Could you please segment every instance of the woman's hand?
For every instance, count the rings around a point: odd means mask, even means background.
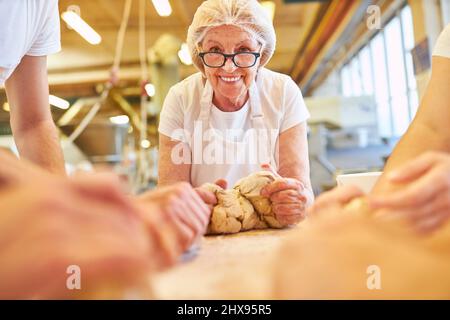
[[[307,210],[308,216],[313,218],[318,216],[322,216],[334,212],[339,212],[349,203],[354,199],[362,196],[365,194],[362,190],[355,186],[348,185],[348,186],[337,187],[329,191],[324,193],[317,198],[312,206]]]
[[[302,182],[293,178],[282,178],[270,165],[262,165],[263,169],[271,171],[276,176],[276,180],[262,189],[260,195],[270,198],[272,205],[272,209],[275,214],[278,221],[285,226],[295,224],[303,220],[306,216],[306,207],[308,200],[308,195],[309,191],[305,188]]]
[[[427,152],[387,175],[389,182],[399,187],[396,191],[373,196],[371,197],[370,202],[371,207],[378,210],[381,214],[386,216],[393,215],[397,217],[408,217],[419,231],[426,232],[432,231],[444,224],[450,216],[450,154],[441,152]]]

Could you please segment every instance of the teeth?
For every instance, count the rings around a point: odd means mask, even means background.
[[[235,82],[241,79],[239,78],[241,77],[220,77],[223,81],[228,82]]]

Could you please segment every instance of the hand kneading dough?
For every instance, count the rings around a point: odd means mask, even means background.
[[[232,190],[225,190],[215,184],[207,183],[201,187],[212,192],[216,195],[218,203],[213,210],[209,226],[206,234],[236,233],[242,231],[272,227],[273,228],[282,228],[281,224],[277,221],[271,207],[271,200],[260,195],[261,189],[275,180],[275,178],[272,173],[265,171],[260,171],[238,181]]]
[[[266,223],[273,228],[281,228],[282,226],[277,220],[272,210],[271,202],[269,198],[260,195],[261,190],[267,185],[275,181],[275,176],[271,172],[267,171],[261,171],[250,175],[244,178],[239,180],[234,187],[234,189],[239,191],[240,194],[250,201],[258,214],[259,214],[260,220]]]

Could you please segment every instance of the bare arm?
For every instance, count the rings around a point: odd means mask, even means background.
[[[433,60],[432,75],[422,102],[417,114],[413,122],[394,150],[384,170],[385,173],[399,167],[406,162],[415,158],[426,151],[437,151],[450,152],[450,126],[449,122],[450,116],[450,59],[436,56]],[[375,194],[381,192],[389,187],[384,174],[374,189]]]
[[[291,128],[280,134],[279,139],[279,166],[278,173],[283,177],[290,178],[294,178],[300,181],[306,189],[308,196],[307,207],[311,205],[314,199],[310,177],[310,169],[308,153],[307,130],[306,122]]]
[[[7,95],[11,108],[11,118],[10,122],[15,141],[21,157],[28,159],[51,172],[61,174],[65,173],[62,151],[59,143],[57,130],[52,118],[49,106],[48,99],[49,92],[48,85],[46,60],[45,56],[39,57],[25,56],[12,75],[6,82],[5,86]]]
[[[178,182],[184,181],[190,183],[190,175],[191,165],[188,163],[179,163],[183,154],[176,152],[183,147],[186,152],[190,149],[185,143],[178,141],[171,141],[170,137],[160,134],[159,139],[159,155],[158,178],[158,184],[159,186],[172,184]],[[172,150],[176,155],[172,158]],[[190,158],[190,153],[185,155]]]

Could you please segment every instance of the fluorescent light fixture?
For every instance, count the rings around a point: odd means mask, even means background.
[[[102,39],[100,35],[79,16],[79,15],[72,11],[66,11],[61,14],[62,19],[72,28],[77,32],[87,41],[91,44],[96,45],[100,43]]]
[[[149,148],[151,144],[149,140],[145,139],[141,141],[141,147],[145,149]]]
[[[158,14],[159,15],[163,17],[170,16],[172,12],[172,10],[169,0],[152,0],[153,5],[155,8]]]
[[[276,6],[274,1],[262,1],[260,2],[264,9],[271,19],[273,21],[275,13],[275,8]]]
[[[129,117],[126,115],[120,115],[118,116],[114,116],[109,118],[109,119],[111,123],[120,125],[121,124],[125,124],[129,123]]]
[[[67,109],[70,107],[70,103],[68,101],[53,95],[49,95],[49,104],[58,108],[63,109]]]
[[[149,83],[145,85],[145,88],[144,86],[146,92],[148,96],[153,97],[155,94],[155,86],[153,84]]]
[[[5,102],[3,105],[3,109],[4,111],[9,112],[10,111],[10,107],[8,102]]]
[[[188,47],[189,46],[185,43],[183,43],[180,50],[178,52],[178,56],[181,62],[186,65],[191,65],[193,64]]]

